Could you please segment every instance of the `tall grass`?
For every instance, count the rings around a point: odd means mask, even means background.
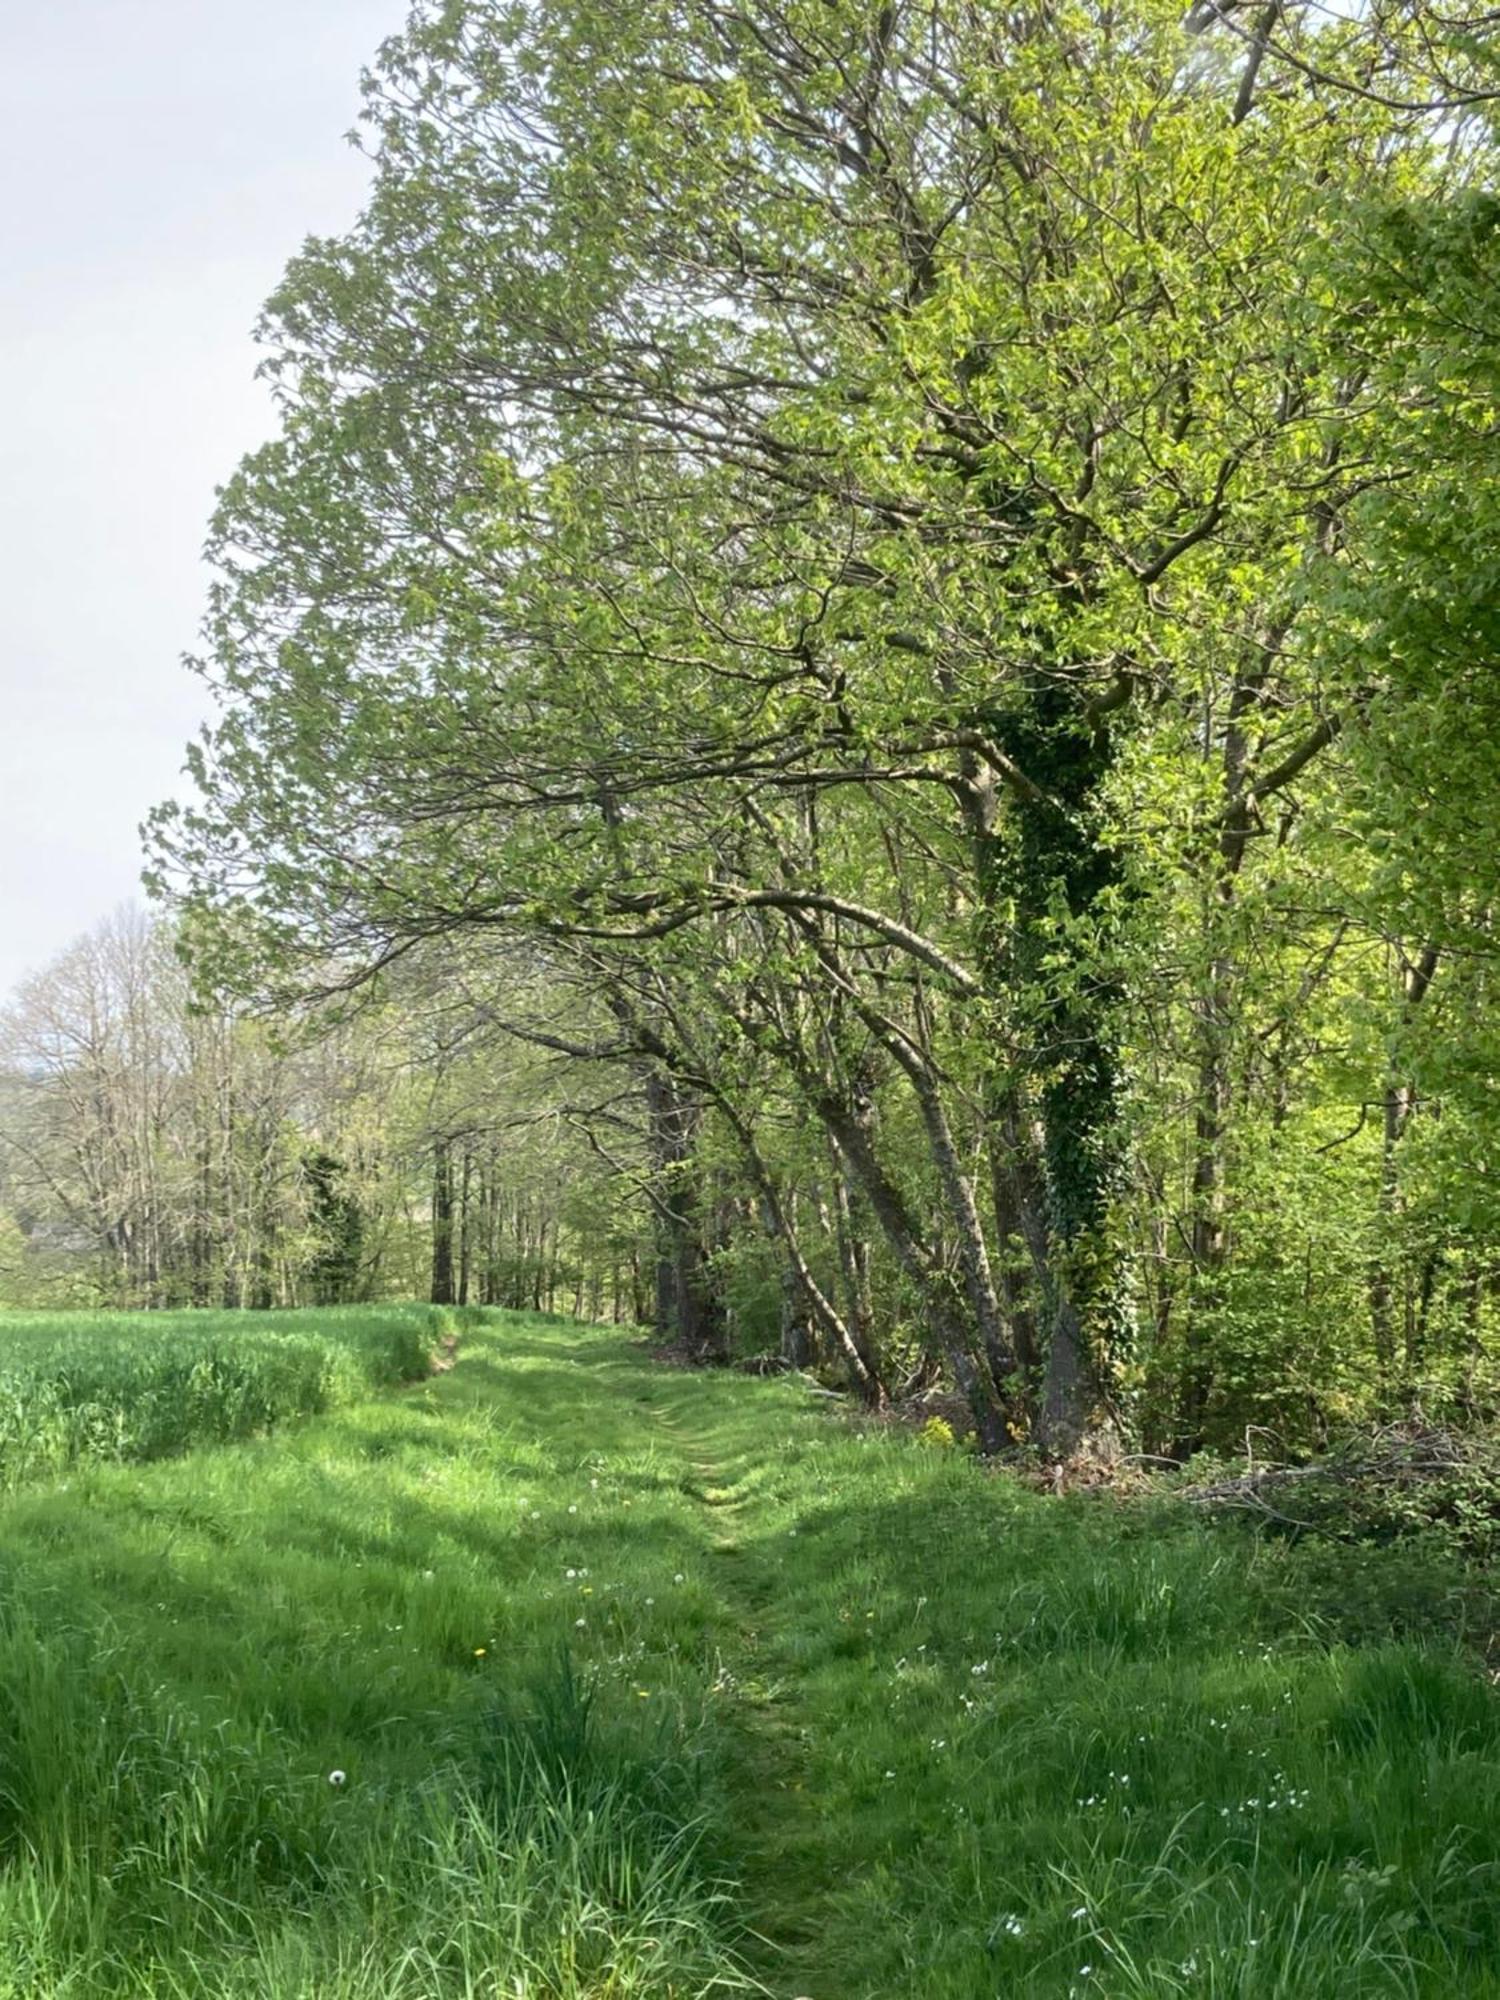
[[[425,1760],[395,1773],[311,1771],[292,1737],[264,1720],[209,1716],[145,1688],[131,1658],[91,1645],[84,1633],[48,1634],[13,1611],[0,1634],[0,1996],[238,1996],[248,2000],[440,2000],[500,1995],[513,2000],[617,2000],[744,1990],[723,1947],[724,1898],[700,1866],[690,1768],[667,1744],[605,1734],[587,1688],[562,1659],[513,1702],[430,1718]]]
[[[452,1317],[434,1308],[391,1306],[270,1314],[211,1312],[0,1315],[0,1487],[89,1460],[140,1461],[169,1456],[199,1445],[246,1439],[293,1418],[322,1413],[376,1389],[426,1375]]]
[[[142,1465],[94,1463],[0,1499],[0,2000],[698,2000],[735,1989],[827,2000],[1500,2000],[1500,1703],[1443,1620],[1450,1601],[1477,1615],[1469,1584],[1391,1557],[1258,1542],[1162,1506],[1038,1495],[943,1450],[811,1408],[795,1384],[658,1368],[608,1333],[499,1314],[466,1337],[459,1366],[404,1395],[354,1403],[270,1437]]]
[[[0,2000],[638,2000],[697,2000],[749,1988],[732,1950],[736,1919],[704,1842],[713,1817],[708,1733],[693,1703],[644,1699],[594,1656],[564,1569],[586,1448],[537,1405],[513,1404],[490,1359],[538,1329],[508,1315],[474,1332],[462,1366],[401,1397],[354,1403],[274,1436],[139,1465],[82,1461],[65,1481],[31,1483],[0,1503]],[[594,1446],[611,1431],[593,1415]],[[664,1480],[662,1506],[682,1505]]]

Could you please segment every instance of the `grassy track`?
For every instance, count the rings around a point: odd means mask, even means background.
[[[786,2000],[977,2000],[994,1996],[1314,2000],[1379,1995],[1500,1995],[1500,1712],[1487,1687],[1443,1645],[1369,1639],[1395,1603],[1420,1624],[1442,1582],[1265,1548],[1158,1511],[1038,1497],[910,1440],[846,1430],[793,1385],[660,1370],[614,1335],[499,1318],[470,1336],[452,1373],[264,1440],[147,1466],[87,1466],[0,1504],[0,1995],[366,2000],[663,2000],[754,1988]]]

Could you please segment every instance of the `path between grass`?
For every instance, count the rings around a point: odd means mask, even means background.
[[[93,1467],[0,1503],[0,2000],[708,2000],[737,1952],[775,2000],[1365,2000],[1365,1996],[1500,1996],[1500,1725],[1495,1701],[1439,1631],[1445,1581],[1399,1562],[1264,1546],[1161,1510],[1038,1496],[908,1437],[860,1429],[788,1382],[665,1369],[617,1333],[501,1317],[467,1335],[450,1372],[269,1439],[147,1466]]]
[[[687,1428],[680,1418],[657,1406],[651,1416],[671,1448],[684,1456],[691,1482],[685,1488],[701,1508],[715,1589],[725,1609],[718,1630],[715,1689],[727,1698],[722,1711],[727,1740],[725,1777],[734,1797],[735,1854],[739,1867],[742,1916],[753,1941],[744,1956],[773,1993],[803,1992],[799,1966],[817,1978],[816,1950],[823,1886],[841,1874],[838,1854],[829,1852],[825,1829],[810,1809],[807,1721],[799,1714],[794,1683],[776,1676],[764,1630],[775,1618],[777,1571],[755,1550],[753,1503],[720,1448],[721,1438],[710,1423]]]
[[[1275,1996],[1495,1993],[1497,1830],[1478,1797],[1497,1798],[1496,1704],[1449,1650],[1367,1639],[1389,1619],[1420,1632],[1433,1610],[1396,1570],[1360,1582],[1346,1558],[1262,1546],[1162,1511],[1042,1498],[907,1438],[855,1427],[787,1384],[671,1372],[636,1391],[693,1507],[706,1568],[705,1673],[723,1738],[718,1771],[753,1968],[778,2000],[992,1995]],[[632,1380],[651,1363],[622,1356],[616,1365]]]

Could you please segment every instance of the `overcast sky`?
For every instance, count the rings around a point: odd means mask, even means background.
[[[155,801],[178,790],[183,745],[206,714],[206,699],[179,659],[193,643],[206,588],[200,553],[214,487],[272,426],[249,332],[258,308],[305,234],[343,229],[357,213],[367,169],[344,138],[359,109],[358,74],[383,37],[402,25],[406,0],[0,0],[0,994],[138,891],[138,823]]]

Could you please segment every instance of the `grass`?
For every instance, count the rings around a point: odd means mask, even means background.
[[[203,1311],[145,1314],[0,1314],[0,1486],[9,1486],[88,1458],[135,1461],[172,1455],[202,1444],[240,1440],[427,1373],[456,1316],[431,1308],[398,1305],[249,1315]]]
[[[784,2000],[968,2000],[988,1996],[1318,2000],[1318,1996],[1500,1995],[1500,1704],[1437,1622],[1445,1580],[1363,1565],[1352,1605],[1327,1551],[1269,1546],[1159,1507],[1040,1496],[913,1439],[848,1427],[786,1383],[660,1370],[615,1334],[496,1315],[469,1335],[453,1372],[268,1438],[143,1466],[85,1463],[0,1503],[0,1996],[229,1996],[229,2000],[618,2000],[760,1990]]]

